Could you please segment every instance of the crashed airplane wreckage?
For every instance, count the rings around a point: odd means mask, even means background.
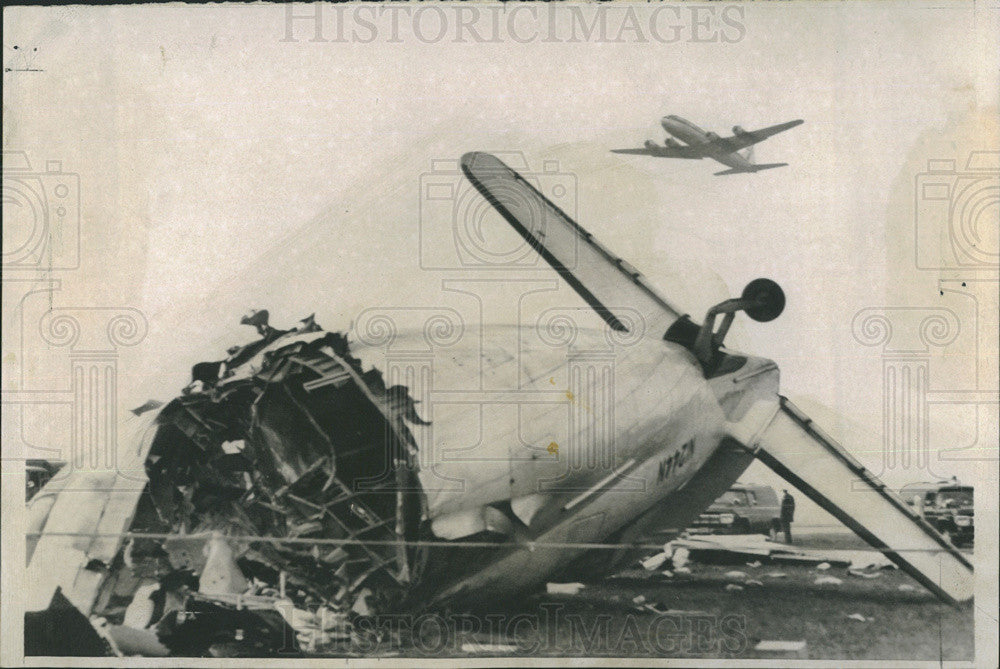
[[[151,401],[133,413],[155,415],[141,440],[147,484],[141,492],[119,492],[103,513],[127,511],[121,505],[134,502],[134,517],[122,533],[127,539],[107,562],[95,557],[94,545],[88,545],[86,570],[100,580],[73,578],[70,592],[56,592],[81,611],[112,622],[103,629],[113,646],[200,655],[219,640],[182,623],[207,612],[230,612],[229,634],[237,628],[263,652],[290,651],[288,622],[280,614],[282,605],[297,618],[323,610],[333,623],[350,611],[397,610],[407,604],[408,586],[418,578],[423,549],[409,545],[422,538],[423,496],[416,476],[415,443],[406,424],[423,424],[405,387],[386,387],[378,369],[363,370],[343,334],[323,331],[310,317],[293,331],[271,329],[264,311],[242,322],[257,326],[261,339],[234,349],[225,361],[197,364],[185,393],[163,406]],[[29,538],[29,558],[55,529],[58,518],[49,517],[44,534]],[[155,639],[133,634],[157,621]],[[52,505],[58,488],[35,502]]]
[[[785,303],[780,287],[764,278],[751,282],[740,297],[717,304],[699,326],[654,291],[635,268],[614,255],[513,170],[489,154],[464,155],[461,167],[476,189],[606,323],[607,331],[577,329],[576,342],[607,344],[610,335],[631,341],[616,352],[611,428],[598,433],[588,421],[571,422],[567,441],[553,451],[545,447],[556,425],[566,425],[565,407],[554,403],[522,429],[444,404],[418,408],[407,387],[387,385],[381,372],[342,334],[322,331],[310,317],[292,331],[273,330],[262,311],[244,320],[261,334],[259,341],[232,349],[225,360],[196,365],[186,392],[163,407],[149,402],[131,424],[120,423],[118,471],[73,471],[51,479],[29,503],[26,645],[43,654],[59,654],[57,627],[66,616],[90,621],[121,654],[267,654],[330,645],[344,627],[371,614],[491,601],[539,586],[556,573],[608,574],[659,528],[685,528],[758,458],[933,593],[951,604],[972,598],[972,566],[962,554],[779,393],[776,363],[725,349],[723,341],[738,311],[764,323],[778,317]],[[566,348],[493,350],[488,338],[474,337],[435,361],[434,374],[459,388],[478,388],[487,373],[498,387],[551,392],[555,377],[570,385],[564,395],[598,402],[609,396],[604,375],[569,375]],[[576,468],[596,440],[610,460]],[[475,457],[447,457],[440,444],[461,450],[477,440]],[[419,410],[428,412],[434,435],[427,437]]]

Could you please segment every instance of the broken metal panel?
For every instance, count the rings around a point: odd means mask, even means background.
[[[415,476],[415,445],[405,423],[420,421],[404,387],[386,388],[378,369],[363,370],[341,334],[319,331],[314,324],[307,332],[280,332],[267,328],[263,339],[232,351],[220,379],[196,378],[186,393],[164,407],[159,416],[160,429],[147,463],[150,495],[160,517],[175,534],[217,532],[230,535],[344,541],[343,546],[244,540],[237,555],[253,569],[282,576],[296,591],[339,607],[349,607],[356,593],[370,585],[390,599],[411,578],[417,551],[407,550],[404,542],[417,536],[424,503]],[[175,568],[204,568],[203,561],[190,556],[197,550],[176,539],[163,543]]]
[[[37,494],[28,505],[29,528],[41,534],[28,538],[28,560],[27,579],[32,583],[25,609],[31,611],[47,608],[58,587],[68,600],[85,614],[89,613],[109,568],[119,550],[122,534],[128,529],[145,482],[141,464],[152,442],[151,416],[130,416],[117,426],[122,443],[135,447],[119,449],[117,469],[109,471],[72,470],[54,479]]]

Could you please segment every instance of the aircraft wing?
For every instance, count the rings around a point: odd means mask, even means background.
[[[932,526],[912,510],[871,472],[858,462],[787,398],[779,396],[778,403],[760,402],[747,411],[739,425],[747,425],[754,434],[737,429],[731,435],[751,449],[758,458],[814,502],[834,516],[912,577],[945,601],[952,603],[970,600],[974,593],[974,570],[970,561]],[[760,416],[770,416],[760,429]]]
[[[729,151],[734,152],[743,149],[760,142],[772,136],[802,124],[804,121],[800,119],[754,131],[719,139],[714,141],[715,145]]]
[[[621,154],[638,155],[645,155],[655,157],[689,159],[700,159],[705,157],[705,152],[701,150],[696,146],[682,146],[678,147],[656,146],[631,149],[614,149],[610,152]]]
[[[491,154],[474,152],[465,154],[461,161],[462,170],[475,187],[487,200],[515,229],[613,329],[626,332],[642,326],[647,335],[659,338],[683,313],[654,291],[636,269],[604,247],[588,232],[544,196],[519,174]]]

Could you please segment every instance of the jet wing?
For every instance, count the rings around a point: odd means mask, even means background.
[[[676,147],[659,146],[655,147],[647,147],[631,149],[614,149],[610,152],[621,154],[638,155],[645,155],[655,157],[690,159],[700,159],[705,157],[705,152],[696,146],[684,146]]]
[[[714,145],[728,151],[733,152],[738,151],[760,142],[772,136],[802,124],[804,121],[800,119],[750,132],[718,139],[713,142]]]
[[[614,330],[629,331],[641,326],[647,335],[659,338],[683,313],[654,291],[640,272],[599,243],[592,235],[574,221],[517,173],[494,156],[486,153],[475,152],[465,154],[460,161],[463,171],[475,187],[519,233]]]

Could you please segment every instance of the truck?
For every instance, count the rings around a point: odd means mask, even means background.
[[[947,480],[940,480],[936,482],[920,482],[907,485],[900,490],[900,497],[940,533],[946,537],[957,547],[972,546],[974,542],[974,529],[973,486],[961,485],[955,477]]]
[[[775,539],[781,530],[779,498],[774,489],[766,485],[737,483],[712,503],[688,528],[688,533],[695,534],[711,533],[716,534],[765,534]]]

